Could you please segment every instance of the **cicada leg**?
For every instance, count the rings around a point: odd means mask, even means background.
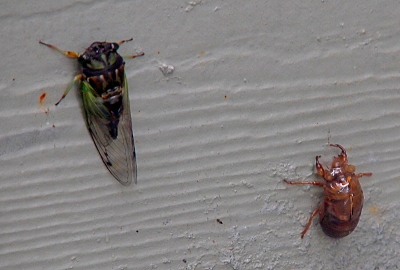
[[[131,39],[123,40],[120,41],[116,44],[120,45],[126,42],[132,41],[133,39],[133,37],[129,38]]]
[[[123,58],[135,58],[141,56],[142,56],[146,53],[143,52],[141,52],[133,55],[123,56]]]
[[[50,44],[45,43],[41,41],[39,41],[39,43],[44,45],[61,53],[70,58],[78,58],[80,55],[78,53],[71,51],[66,51],[62,50],[55,46]]]
[[[121,57],[125,58],[135,58],[141,56],[145,55],[144,54],[144,52],[140,52],[140,53],[132,55],[124,56]],[[123,40],[120,41],[116,44],[120,45],[126,42],[132,41],[133,39],[134,38],[129,38],[131,39]]]
[[[57,51],[70,58],[78,58],[80,55],[78,53],[71,51],[66,51],[62,50],[55,46],[50,44],[45,43],[41,41],[39,41],[39,43]],[[63,100],[70,90],[75,82],[81,80],[83,76],[82,74],[75,76],[75,77],[71,83],[70,83],[60,99],[57,103],[55,103],[56,106]]]
[[[78,81],[82,80],[83,76],[84,75],[80,74],[76,76],[75,76],[71,83],[70,83],[60,99],[57,103],[55,103],[56,106],[64,99],[72,87],[75,82]]]

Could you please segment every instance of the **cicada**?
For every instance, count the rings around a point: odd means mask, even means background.
[[[75,82],[79,82],[87,128],[99,153],[102,160],[109,171],[122,185],[129,186],[133,181],[137,183],[137,167],[134,141],[126,75],[124,70],[125,64],[123,57],[118,54],[117,50],[122,43],[132,40],[132,38],[128,40],[123,40],[117,43],[99,42],[94,42],[81,54],[71,51],[64,51],[53,45],[47,44],[39,40],[39,43],[47,46],[61,53],[70,58],[77,58],[80,65],[80,72],[68,86],[60,99],[55,105],[58,105],[65,97],[73,86]],[[129,56],[126,58],[133,58],[144,55],[144,52]]]

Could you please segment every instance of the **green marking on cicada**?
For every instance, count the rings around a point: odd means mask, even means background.
[[[124,69],[125,63],[123,59],[117,52],[119,45],[132,39],[127,40],[123,40],[117,43],[99,42],[94,42],[81,54],[71,51],[65,51],[60,49],[53,45],[44,43],[39,40],[39,43],[47,46],[61,53],[70,58],[77,58],[82,68],[82,73],[75,76],[64,92],[61,98],[55,105],[58,105],[66,96],[76,81],[79,82],[87,125],[90,134],[103,162],[112,175],[123,185],[129,186],[133,180],[137,184],[137,167],[128,92],[128,86]],[[125,57],[127,58],[134,58],[144,55],[144,52],[137,54]]]

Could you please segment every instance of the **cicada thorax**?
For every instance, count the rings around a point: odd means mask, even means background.
[[[96,95],[107,109],[108,113],[106,118],[109,122],[107,124],[110,136],[114,139],[118,138],[118,125],[123,109],[123,98],[124,84],[125,73],[124,68],[125,63],[120,55],[116,52],[119,46],[115,43],[95,42],[78,58],[82,66],[82,70],[83,80],[87,81],[94,90]]]

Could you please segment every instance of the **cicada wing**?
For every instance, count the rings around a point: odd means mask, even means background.
[[[121,110],[121,115],[119,123],[117,127],[117,137],[113,138],[110,134],[109,127],[111,116],[110,112],[103,103],[100,97],[96,96],[95,90],[91,87],[89,83],[82,81],[81,83],[84,107],[88,129],[92,137],[94,143],[105,165],[110,172],[122,185],[129,186],[133,181],[137,184],[137,170],[136,159],[129,103],[128,91],[126,81],[122,89],[123,103]]]
[[[128,85],[126,75],[124,75],[123,96],[123,109],[122,114],[119,125],[120,131],[119,136],[124,142],[125,147],[126,155],[129,159],[128,168],[130,173],[131,181],[133,180],[136,185],[137,183],[137,170],[136,155],[135,148],[133,131],[129,97],[128,90]]]

